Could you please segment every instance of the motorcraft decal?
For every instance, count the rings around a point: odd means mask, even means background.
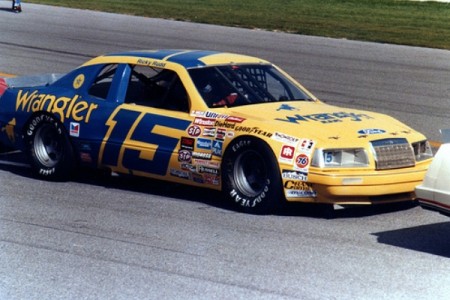
[[[366,135],[381,134],[386,133],[386,131],[382,129],[378,129],[372,128],[374,129],[362,129],[357,132],[357,133],[362,135]]]
[[[329,124],[333,123],[342,122],[345,120],[348,120],[356,122],[362,121],[364,119],[372,119],[374,118],[364,113],[344,112],[337,112],[335,113],[324,113],[305,115],[296,114],[291,116],[288,116],[284,119],[280,118],[276,118],[276,120],[293,123],[297,124],[300,122],[307,122],[311,121],[318,122],[325,124]]]

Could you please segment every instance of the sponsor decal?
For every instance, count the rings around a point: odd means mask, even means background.
[[[202,111],[194,110],[193,112],[192,110],[191,116],[198,117],[200,117],[212,119],[225,119],[229,117],[229,115],[225,114],[220,114],[215,112],[209,111]]]
[[[184,170],[192,172],[196,172],[196,167],[189,163],[181,163],[180,165],[182,170]]]
[[[78,89],[83,85],[85,78],[84,74],[79,74],[74,80],[73,84],[73,88],[76,89]]]
[[[226,121],[229,122],[241,123],[247,119],[239,117],[234,116],[230,116],[226,118]]]
[[[216,134],[216,139],[219,140],[224,141],[226,136],[226,131],[227,133],[226,129],[222,128],[218,128]]]
[[[312,190],[286,190],[285,193],[286,198],[312,198],[317,197],[317,192]]]
[[[197,139],[196,147],[199,149],[207,150],[211,150],[212,146],[212,140],[208,139],[200,138]]]
[[[190,151],[186,150],[180,150],[178,153],[178,161],[182,162],[186,162],[190,163],[192,158],[192,155]]]
[[[215,168],[219,168],[220,166],[220,162],[216,161],[209,160],[197,159],[193,159],[192,163],[198,166],[203,166]]]
[[[315,197],[317,196],[317,192],[313,190],[312,186],[311,185],[307,183],[302,181],[297,181],[289,180],[284,183],[285,193],[286,197],[289,198],[294,198],[311,197]]]
[[[194,150],[195,140],[194,138],[182,137],[181,136],[180,148],[184,150],[188,150],[192,151]]]
[[[297,156],[295,160],[295,166],[300,169],[304,169],[308,166],[309,162],[309,158],[307,154],[302,153],[298,155]]]
[[[56,97],[55,95],[47,94],[39,94],[37,90],[33,91],[34,92],[19,90],[16,101],[16,111],[32,112],[41,111],[47,111],[57,115],[63,123],[67,117],[77,122],[83,122],[88,123],[90,119],[92,112],[98,108],[98,105],[93,103],[88,103],[87,101],[81,100],[81,96],[77,95],[71,97]]]
[[[209,174],[205,173],[207,174],[203,174],[203,178],[205,183],[208,184],[215,185],[219,185],[220,183],[220,177],[215,175]]]
[[[342,122],[348,120],[355,122],[359,122],[365,119],[372,119],[374,118],[364,113],[344,112],[338,112],[334,113],[323,113],[307,115],[303,115],[297,114],[290,116],[286,116],[286,119],[278,118],[274,119],[276,120],[298,124],[301,122],[310,122],[310,121],[323,123],[324,124],[329,124],[333,123]]]
[[[309,154],[311,153],[313,148],[315,144],[316,143],[312,140],[308,139],[302,139],[299,144],[298,149],[300,151],[304,153],[308,153]]]
[[[204,126],[214,126],[215,124],[215,120],[213,119],[204,118],[200,117],[196,117],[193,122],[195,125]]]
[[[373,128],[375,129],[363,129],[358,131],[358,134],[365,135],[381,134],[386,133],[386,131],[382,129],[377,129]]]
[[[79,137],[80,129],[80,124],[75,122],[70,122],[69,131],[70,136]]]
[[[190,173],[186,171],[175,169],[171,168],[170,171],[170,175],[176,177],[184,179],[190,179]]]
[[[281,149],[281,152],[279,157],[279,161],[290,163],[292,164],[295,153],[295,147],[290,145],[283,145]]]
[[[283,170],[282,173],[282,177],[283,179],[298,180],[303,181],[307,181],[308,177],[308,173],[294,170]]]
[[[204,166],[199,166],[198,168],[198,172],[201,173],[206,173],[215,175],[219,175],[219,169],[206,167]]]
[[[282,133],[278,132],[274,132],[273,136],[272,134],[272,139],[286,144],[295,145],[299,142],[299,139],[295,137]]]
[[[219,141],[215,141],[213,142],[212,151],[213,149],[212,154],[215,156],[221,157],[222,155],[223,146],[223,142]]]
[[[284,188],[286,189],[303,190],[310,190],[311,188],[311,187],[308,183],[301,181],[300,181],[289,180],[284,183]]]
[[[196,159],[200,159],[211,160],[212,156],[212,153],[196,152],[194,152],[196,151],[192,152],[192,158]]]
[[[215,121],[214,126],[219,127],[223,127],[227,129],[234,129],[236,127],[236,123],[232,122],[220,121],[216,120],[218,121]]]
[[[207,111],[205,113],[205,117],[208,118],[221,119],[225,119],[229,117],[229,115],[216,113],[215,112]]]
[[[193,173],[191,174],[192,178],[192,182],[193,181],[197,183],[204,184],[205,182],[203,176],[199,174]]]
[[[237,126],[236,126],[234,128],[235,131],[261,135],[268,137],[271,137],[273,133],[262,130],[258,127]]]
[[[203,130],[203,134],[201,135],[211,137],[215,137],[216,133],[216,128],[212,127],[205,127]]]
[[[189,136],[198,137],[201,133],[202,132],[201,127],[195,125],[191,125],[193,126],[188,127],[187,132]]]

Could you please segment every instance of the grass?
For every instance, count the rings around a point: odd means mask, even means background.
[[[450,49],[450,4],[433,2],[419,2],[403,0],[163,0],[94,0],[27,0],[27,2],[86,9],[134,15],[202,23],[280,31],[309,35],[407,45],[446,49]]]

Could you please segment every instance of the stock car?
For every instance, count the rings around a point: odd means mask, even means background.
[[[449,183],[450,179],[450,129],[443,129],[441,132],[445,141],[439,148],[425,176],[423,183],[416,187],[416,195],[419,203],[422,208],[438,212],[442,214],[450,217],[450,187]]]
[[[30,77],[2,78],[0,85],[0,141],[6,149],[19,149],[26,154],[35,175],[52,180],[68,179],[78,167],[93,167],[120,174],[140,176],[218,190],[246,213],[270,213],[286,201],[331,204],[369,204],[415,200],[415,186],[422,182],[433,156],[427,137],[391,117],[378,113],[334,106],[322,102],[279,67],[265,60],[247,55],[200,50],[167,50],[121,51],[93,58],[66,74]]]

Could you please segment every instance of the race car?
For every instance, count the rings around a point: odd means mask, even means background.
[[[442,214],[450,217],[450,185],[448,184],[450,181],[450,129],[441,130],[445,142],[440,146],[425,176],[423,183],[416,187],[416,193],[419,203],[422,208],[438,212]]]
[[[5,78],[0,86],[0,141],[5,147],[19,149],[27,155],[33,171],[37,176],[53,180],[67,179],[78,167],[93,167],[120,174],[140,176],[218,190],[245,212],[261,214],[272,212],[286,201],[332,204],[369,204],[413,200],[415,187],[422,181],[434,154],[425,136],[391,117],[377,113],[328,105],[318,99],[279,67],[265,60],[245,55],[212,51],[167,49],[119,52],[96,57],[66,74],[31,77]]]

